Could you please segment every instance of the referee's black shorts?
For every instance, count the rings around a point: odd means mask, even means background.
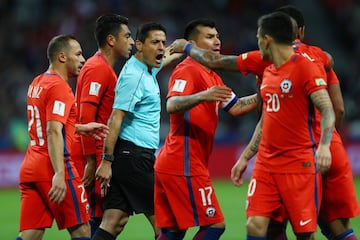
[[[134,213],[154,213],[154,174],[155,150],[140,147],[129,141],[118,139],[115,147],[114,154],[115,159],[112,165],[112,177],[110,181],[110,186],[107,190],[107,194],[103,205],[104,209],[119,209],[124,211],[131,215]]]

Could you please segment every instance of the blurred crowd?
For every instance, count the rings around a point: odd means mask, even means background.
[[[89,57],[98,50],[93,35],[93,27],[96,18],[103,13],[114,12],[128,17],[130,28],[135,38],[136,27],[143,22],[156,21],[164,25],[167,30],[167,44],[171,43],[174,39],[182,37],[183,31],[187,22],[195,18],[204,17],[215,19],[222,42],[222,54],[236,54],[257,48],[256,31],[258,17],[286,4],[292,4],[296,5],[296,1],[282,0],[161,0],[41,0],[0,0],[0,30],[1,34],[0,43],[0,77],[2,85],[0,92],[1,113],[0,118],[0,150],[24,150],[27,143],[26,101],[27,87],[35,75],[45,72],[48,64],[46,57],[46,48],[49,40],[52,36],[62,33],[74,34],[82,45],[85,59]],[[347,114],[343,134],[344,138],[352,140],[360,139],[360,109],[357,105],[360,101],[360,62],[356,59],[360,52],[360,4],[352,0],[316,0],[325,11],[326,21],[330,24],[325,28],[330,28],[346,57],[344,61],[347,67],[339,69],[335,68],[341,80]],[[221,114],[216,141],[221,142],[243,142],[249,139],[257,121],[257,113],[252,113],[240,119],[234,119]],[[255,93],[255,85],[254,76],[242,76],[237,73],[229,73],[219,72],[225,82],[240,96]],[[161,71],[159,78],[164,105],[167,91],[167,81],[174,64]],[[161,138],[164,139],[168,130],[168,115],[163,109],[161,119]],[[121,71],[122,61],[116,67],[117,72]],[[310,21],[305,19],[305,25],[311,25]],[[76,79],[71,83],[74,87]]]

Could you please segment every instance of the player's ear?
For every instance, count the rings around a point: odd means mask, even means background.
[[[139,40],[136,40],[135,42],[135,46],[137,50],[137,51],[141,52],[143,47],[143,43]]]
[[[65,52],[62,51],[58,53],[58,61],[62,63],[66,62],[66,56]]]
[[[303,27],[299,27],[298,30],[298,36],[297,37],[302,41],[304,39],[305,35],[305,26],[301,26]]]
[[[265,34],[264,38],[265,48],[266,49],[268,49],[270,45],[273,40],[273,38],[269,35]]]
[[[114,46],[116,40],[115,36],[112,35],[112,34],[108,34],[110,35],[107,35],[106,40],[107,44],[112,47]]]

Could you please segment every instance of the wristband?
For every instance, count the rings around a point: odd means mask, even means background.
[[[185,45],[184,49],[184,53],[185,51],[186,55],[190,55],[190,51],[193,45],[191,42],[189,42]]]
[[[102,159],[108,161],[113,162],[114,160],[114,155],[110,154],[103,153],[105,154],[102,155]]]

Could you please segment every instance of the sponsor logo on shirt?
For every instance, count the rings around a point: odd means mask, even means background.
[[[61,101],[56,100],[54,101],[53,112],[52,110],[53,114],[56,114],[61,116],[64,116],[65,110],[65,103]]]
[[[316,78],[315,81],[316,85],[319,86],[326,86],[327,85],[325,80],[322,78]]]
[[[179,92],[183,92],[187,83],[187,81],[186,80],[176,79],[174,85],[172,89],[172,91]]]
[[[282,93],[289,93],[292,87],[292,82],[288,79],[284,79],[280,84],[280,88]]]
[[[91,82],[90,85],[89,95],[92,95],[99,96],[99,92],[101,87],[101,84],[97,82]]]

